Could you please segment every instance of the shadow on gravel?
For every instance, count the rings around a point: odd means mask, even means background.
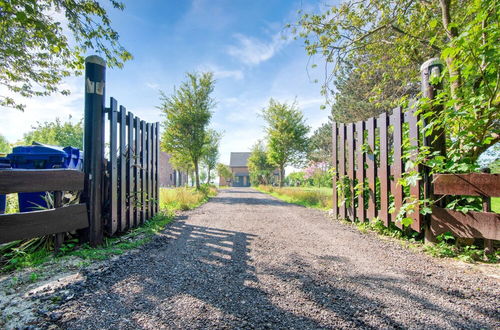
[[[328,310],[342,321],[334,326],[369,329],[378,328],[388,329],[421,328],[440,329],[444,328],[471,329],[492,329],[492,324],[475,320],[459,312],[446,308],[441,302],[446,301],[465,306],[490,319],[498,319],[499,314],[497,309],[478,306],[469,294],[465,294],[457,290],[450,290],[420,278],[415,278],[412,283],[405,283],[403,279],[386,276],[371,276],[361,275],[338,278],[334,281],[329,281],[328,278],[336,278],[335,274],[316,270],[314,266],[304,262],[298,256],[291,256],[293,261],[289,261],[284,267],[280,266],[267,268],[263,273],[280,279],[284,282],[295,281],[296,290],[303,292],[310,299],[323,308]],[[343,269],[342,274],[346,274],[345,270],[353,267],[348,259],[326,256],[319,259],[331,261]],[[493,293],[481,292],[480,295],[485,296],[493,301],[499,298]],[[400,308],[404,310],[415,310],[413,314],[397,313]]]
[[[88,273],[84,288],[74,300],[62,306],[63,319],[56,323],[63,328],[126,328],[175,327],[198,328],[236,326],[318,328],[322,325],[311,318],[298,315],[282,309],[269,300],[267,293],[258,287],[258,279],[252,266],[248,265],[248,246],[256,236],[251,234],[214,228],[190,225],[179,219],[168,227],[164,234],[145,246],[138,252],[123,256],[116,260],[105,273]]]

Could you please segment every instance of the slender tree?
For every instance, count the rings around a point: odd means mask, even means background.
[[[251,183],[254,185],[263,184],[270,184],[272,179],[273,173],[276,168],[274,164],[270,163],[267,154],[265,147],[262,141],[258,141],[252,148],[251,153],[248,159],[248,163],[247,163],[249,170]]]
[[[303,163],[307,149],[308,143],[307,135],[310,129],[305,123],[302,112],[300,111],[295,103],[290,105],[286,103],[281,103],[271,99],[267,108],[263,109],[262,115],[267,124],[266,128],[268,156],[270,162],[278,167],[280,172],[280,188],[284,184],[285,167],[289,165],[296,165]]]
[[[216,167],[216,168],[218,175],[226,180],[231,179],[232,177],[232,172],[229,166],[221,163],[218,163]]]
[[[66,95],[69,91],[59,89],[59,84],[64,77],[82,72],[84,64],[84,56],[90,51],[94,51],[106,58],[109,67],[122,67],[124,62],[132,58],[131,54],[122,47],[119,42],[119,34],[113,29],[105,7],[110,7],[120,10],[124,10],[124,5],[120,1],[112,0],[107,1],[87,0],[16,0],[14,1],[0,1],[0,85],[4,86],[6,91],[0,94],[0,106],[13,107],[22,110],[25,106],[14,99],[18,96],[27,97],[49,95],[58,91]],[[101,3],[108,2],[110,6]],[[70,35],[65,32],[69,31]]]
[[[221,134],[216,131],[211,129],[207,131],[207,142],[204,149],[202,159],[203,164],[207,167],[207,184],[211,183],[210,182],[212,172],[216,167],[219,156],[219,147],[221,136]]]
[[[211,109],[215,106],[215,102],[211,95],[214,89],[214,83],[213,74],[209,72],[200,74],[194,73],[189,73],[186,75],[187,79],[178,89],[175,89],[172,95],[168,96],[163,92],[161,92],[161,99],[162,103],[159,108],[165,115],[164,125],[165,129],[162,138],[162,149],[170,153],[181,155],[192,163],[195,176],[196,189],[200,189],[199,169],[199,165],[209,140],[207,130],[212,114]]]

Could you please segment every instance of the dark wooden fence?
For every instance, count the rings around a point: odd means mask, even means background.
[[[333,123],[333,162],[336,172],[333,179],[334,188],[333,201],[333,211],[339,218],[362,221],[379,217],[387,227],[391,221],[401,226],[400,222],[396,222],[396,217],[404,203],[412,198],[418,200],[421,186],[420,181],[405,194],[402,187],[398,182],[402,177],[404,168],[403,157],[403,135],[406,134],[411,145],[418,147],[419,139],[419,133],[417,125],[417,118],[412,110],[403,114],[402,109],[398,107],[390,115],[383,113],[377,118],[371,118],[367,120],[349,124]],[[412,219],[411,228],[420,232],[422,225],[422,218],[417,208],[409,215]]]
[[[447,232],[451,232],[458,237],[469,238],[481,238],[485,239],[485,244],[491,251],[493,246],[493,240],[500,240],[500,214],[491,212],[491,197],[500,197],[500,174],[475,173],[469,174],[439,174],[434,178],[433,187],[433,193],[437,196],[455,195],[480,196],[483,201],[483,212],[478,212],[472,211],[465,213],[436,206],[433,207],[430,223],[430,229],[434,236]]]
[[[148,123],[126,110],[123,106],[118,107],[117,100],[110,98],[110,107],[106,109],[108,120],[104,122],[109,133],[109,148],[105,148],[105,154],[109,155],[106,160],[107,166],[104,178],[105,184],[104,198],[105,202],[103,210],[104,218],[104,226],[108,235],[112,235],[118,232],[123,232],[141,224],[155,215],[158,211],[158,205],[159,187],[158,183],[159,143],[159,123]]]
[[[80,229],[79,233],[82,240],[88,241],[94,246],[101,244],[105,234],[110,236],[138,226],[158,213],[159,187],[158,183],[159,139],[159,124],[146,122],[120,106],[115,99],[111,98],[109,107],[105,107],[105,61],[96,56],[90,56],[86,59],[85,78],[84,157],[84,171],[59,169],[53,170],[0,170],[0,194],[43,191],[54,192],[54,209],[43,210],[25,213],[0,215],[0,243],[52,234],[56,234],[56,246],[61,246],[63,237],[63,233]],[[62,202],[63,191],[80,191],[80,203],[63,207]]]
[[[419,120],[414,110],[397,107],[390,114],[384,113],[378,117],[354,123],[332,123],[333,149],[333,165],[336,170],[333,179],[333,212],[336,217],[353,221],[366,221],[378,217],[387,227],[391,222],[402,228],[402,223],[396,219],[399,213],[401,218],[412,218],[411,228],[417,232],[425,231],[426,239],[433,240],[436,235],[449,231],[458,237],[469,238],[484,238],[486,246],[492,247],[492,240],[500,240],[500,215],[490,212],[490,197],[500,196],[500,175],[474,173],[468,174],[439,174],[432,177],[421,167],[407,168],[415,158],[420,147],[424,146],[445,155],[444,131],[434,132],[434,136],[425,136],[418,124]],[[444,208],[442,195],[456,195],[481,196],[484,200],[483,212],[472,212],[464,213]],[[422,89],[426,97],[433,98],[435,92],[429,81],[430,67],[423,66]],[[421,216],[419,201],[423,198],[438,201],[433,207],[431,216]],[[420,173],[418,180],[407,189],[400,184],[405,172]],[[409,204],[411,208],[402,208]]]
[[[85,203],[73,204],[62,207],[62,201],[63,191],[78,191],[84,189],[84,173],[79,171],[62,169],[32,170],[10,169],[8,170],[0,170],[0,194],[36,192],[43,191],[54,192],[54,208],[22,213],[0,215],[0,244],[15,240],[26,239],[53,234],[60,234],[88,227],[87,209]],[[57,235],[56,245],[60,245],[63,237]]]

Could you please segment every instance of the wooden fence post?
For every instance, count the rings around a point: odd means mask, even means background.
[[[439,83],[434,85],[431,81],[433,77],[439,77],[443,69],[443,65],[439,58],[432,58],[422,64],[421,69],[421,84],[422,96],[431,100],[435,98],[438,90],[442,89],[442,85]],[[431,135],[424,137],[423,141],[424,145],[430,147],[431,151],[439,151],[442,156],[446,156],[446,141],[444,128],[438,129],[435,128]],[[431,181],[432,180],[426,167],[423,174],[424,188],[424,198],[433,198]],[[424,223],[425,243],[435,243],[436,239],[430,229],[430,224],[431,218],[428,214],[424,219]],[[426,121],[430,121],[434,120],[442,110],[442,106],[434,106],[433,109],[436,114],[424,120],[424,126],[426,126]]]
[[[85,61],[85,112],[84,125],[84,163],[85,181],[83,197],[83,201],[86,203],[89,220],[89,227],[84,234],[84,237],[90,241],[91,246],[101,245],[103,241],[103,224],[101,211],[102,209],[102,176],[104,157],[104,125],[105,91],[105,76],[106,64],[104,60],[97,56],[88,56]]]

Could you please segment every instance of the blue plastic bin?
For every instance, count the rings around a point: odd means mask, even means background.
[[[9,159],[4,157],[0,157],[0,170],[5,169],[10,169],[11,167],[11,165]],[[6,195],[2,194],[0,194],[0,214],[4,214],[6,209]]]
[[[46,169],[59,168],[82,169],[82,154],[78,148],[68,147],[63,148],[56,146],[43,145],[42,144],[29,146],[20,146],[13,148],[13,152],[7,156],[11,160],[12,168],[33,169]],[[28,212],[37,210],[48,207],[46,200],[45,201],[46,192],[35,192],[31,193],[19,193],[18,195],[20,212]]]

